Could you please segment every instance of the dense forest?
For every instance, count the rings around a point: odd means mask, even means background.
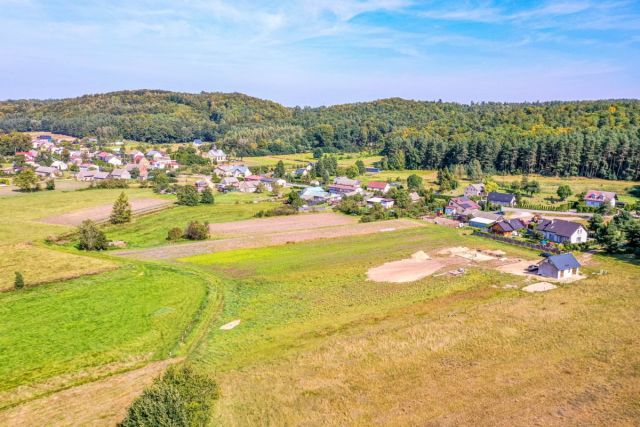
[[[385,157],[383,166],[390,169],[417,168],[435,169],[470,164],[477,159],[485,172],[495,173],[536,172],[549,175],[598,177],[624,179],[640,179],[640,100],[617,100],[533,103],[480,103],[468,105],[442,102],[420,102],[394,98],[370,102],[314,108],[288,108],[276,103],[239,94],[208,93],[192,94],[161,91],[140,90],[109,93],[62,100],[24,100],[0,102],[0,131],[49,131],[81,137],[94,136],[106,140],[123,138],[158,143],[189,141],[195,138],[212,141],[237,156],[300,152],[320,149],[324,152],[353,152],[362,151],[382,153]]]

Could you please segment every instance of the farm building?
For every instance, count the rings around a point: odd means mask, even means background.
[[[557,219],[551,220],[542,219],[537,225],[536,230],[542,232],[545,239],[557,243],[563,243],[567,242],[572,243],[582,243],[587,241],[587,231],[581,224],[569,221]]]
[[[617,196],[615,192],[600,191],[594,190],[588,190],[584,197],[585,204],[590,207],[599,207],[603,206],[615,207],[616,201]]]
[[[489,192],[487,198],[487,199],[490,204],[508,207],[513,207],[516,203],[516,196],[513,194],[507,193]]]
[[[35,172],[38,177],[45,178],[50,178],[54,177],[60,173],[59,170],[54,167],[40,166],[36,168]]]
[[[538,267],[538,274],[547,277],[559,279],[572,277],[579,274],[579,269],[581,266],[577,259],[570,253],[551,256],[541,262]]]
[[[126,180],[127,180],[131,179],[131,175],[129,171],[125,169],[115,169],[110,173],[109,178],[113,179]]]
[[[333,184],[329,186],[329,192],[335,194],[341,194],[345,195],[352,194],[357,194],[362,193],[362,189],[360,187],[360,183],[358,180],[350,179],[346,177],[335,177]]]
[[[477,228],[486,228],[491,226],[491,225],[496,222],[493,220],[481,217],[475,217],[469,220],[469,226]]]

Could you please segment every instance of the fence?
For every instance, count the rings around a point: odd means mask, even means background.
[[[559,254],[562,252],[560,250],[554,247],[546,247],[539,244],[535,244],[518,240],[512,238],[500,236],[479,231],[475,230],[472,234],[478,236],[502,242],[532,249],[540,250],[551,253],[555,254]]]

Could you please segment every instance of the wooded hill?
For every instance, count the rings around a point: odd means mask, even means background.
[[[0,102],[0,130],[48,131],[79,136],[97,136],[105,140],[123,138],[158,143],[190,141],[195,138],[212,141],[237,155],[256,155],[310,151],[318,148],[325,152],[375,151],[386,155],[386,168],[435,169],[479,161],[484,171],[494,173],[537,172],[550,175],[577,175],[624,179],[640,179],[640,100],[616,100],[533,103],[483,103],[467,105],[453,103],[412,101],[395,98],[369,102],[314,108],[288,108],[276,103],[239,94],[208,93],[192,94],[150,90],[107,93],[60,100],[21,100]]]

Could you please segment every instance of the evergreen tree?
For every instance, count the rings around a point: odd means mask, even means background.
[[[112,210],[110,217],[110,222],[113,224],[119,224],[126,223],[131,221],[132,211],[131,213],[132,208],[125,193],[123,191],[114,204]]]
[[[472,181],[476,182],[480,182],[482,180],[483,176],[482,167],[478,159],[474,159],[470,164],[468,170],[468,178]]]
[[[358,174],[361,175],[365,174],[366,170],[366,168],[364,162],[361,160],[357,160],[355,163],[355,165],[358,169]]]
[[[284,164],[282,160],[279,160],[276,166],[274,171],[273,176],[277,178],[284,178],[286,174],[285,168]]]
[[[15,272],[14,287],[15,289],[20,290],[18,289],[23,289],[25,285],[24,279],[22,273],[18,272]]]

